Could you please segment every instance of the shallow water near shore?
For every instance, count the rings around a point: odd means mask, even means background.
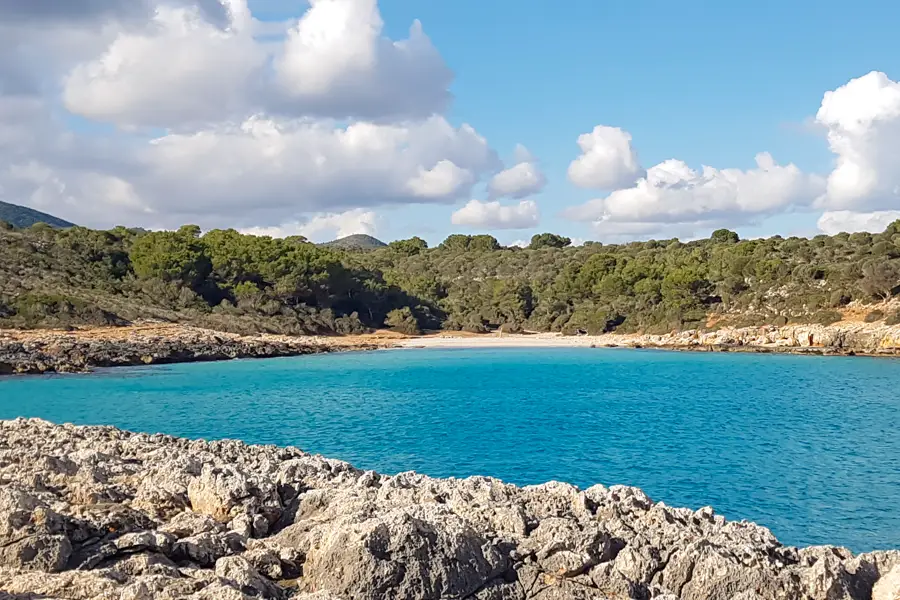
[[[594,483],[635,485],[668,505],[698,508],[709,504],[730,519],[748,519],[769,527],[785,544],[837,544],[859,551],[900,546],[900,361],[770,355],[684,353],[636,350],[508,348],[403,350],[104,370],[94,374],[0,379],[0,418],[39,417],[58,422],[113,425],[127,429],[191,437],[240,439],[248,442],[291,445],[387,473],[414,470],[436,476],[492,475],[517,484],[533,484],[555,479],[585,487]]]

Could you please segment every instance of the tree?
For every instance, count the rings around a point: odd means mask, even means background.
[[[471,240],[471,236],[460,234],[451,234],[441,243],[440,248],[451,251],[460,252],[464,252],[469,249],[469,244]]]
[[[412,256],[417,255],[428,248],[428,242],[417,236],[408,239],[395,241],[390,243],[388,246],[400,254],[407,256]]]
[[[490,235],[482,234],[484,235],[476,235],[471,237],[467,248],[472,251],[481,251],[483,252],[499,250],[501,247],[497,239]]]
[[[418,321],[412,311],[408,306],[402,308],[393,310],[389,312],[385,321],[385,325],[401,333],[409,335],[417,335],[421,334],[421,330]]]
[[[183,232],[164,231],[147,233],[137,238],[131,248],[129,255],[132,266],[136,275],[143,279],[157,278],[167,282],[179,282],[196,289],[209,275],[212,269],[211,261],[205,253],[203,244],[193,236],[191,230]]]
[[[893,294],[895,289],[900,285],[900,261],[880,261],[878,262],[870,262],[863,267],[863,276],[860,282],[860,287],[869,295],[885,300],[889,299]]]
[[[540,234],[535,234],[531,239],[529,249],[550,248],[563,248],[568,246],[572,243],[570,238],[550,233],[544,233]]]
[[[718,229],[712,233],[710,240],[716,244],[735,244],[739,242],[740,238],[736,232],[725,229]]]

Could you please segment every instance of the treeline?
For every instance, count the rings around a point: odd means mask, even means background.
[[[679,329],[735,325],[784,324],[791,322],[831,323],[842,318],[839,310],[854,301],[864,305],[885,301],[900,293],[900,224],[898,220],[882,233],[741,240],[734,232],[719,229],[709,239],[687,242],[674,239],[611,245],[590,242],[573,248],[568,238],[549,233],[536,235],[528,248],[504,248],[490,235],[452,235],[434,249],[419,238],[398,241],[370,252],[350,252],[317,246],[300,237],[281,239],[243,235],[231,229],[202,232],[194,225],[175,231],[56,229],[44,226],[0,232],[0,323],[24,327],[110,323],[153,317],[239,331],[353,333],[386,326],[409,333],[438,328],[479,332],[495,329],[601,333],[611,331],[661,333]],[[900,316],[873,306],[869,320],[899,321]]]

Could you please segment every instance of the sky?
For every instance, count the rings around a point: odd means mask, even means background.
[[[67,0],[0,1],[0,200],[21,204],[91,227],[135,226],[164,230],[188,223],[268,235],[305,235],[316,242],[359,232],[390,240],[420,235],[434,245],[451,233],[491,233],[505,244],[524,243],[536,232],[553,231],[579,242],[703,237],[724,226],[746,237],[882,230],[900,215],[900,50],[896,43],[900,6],[888,0],[755,2],[571,0],[563,4],[532,0]]]

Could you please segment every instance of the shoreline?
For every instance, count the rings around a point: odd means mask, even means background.
[[[230,599],[360,600],[450,598],[465,600],[584,600],[611,597],[669,600],[889,600],[900,592],[900,548],[857,553],[829,545],[798,548],[782,545],[766,527],[745,521],[729,521],[709,507],[693,510],[655,502],[637,487],[595,485],[584,490],[560,481],[521,487],[487,477],[438,479],[410,472],[387,476],[291,447],[249,445],[236,440],[204,441],[130,432],[107,426],[57,425],[37,418],[0,422],[0,596],[87,599],[174,597],[196,600]]]
[[[783,353],[807,355],[835,356],[900,357],[900,325],[893,326],[848,322],[828,326],[814,325],[769,326],[737,328],[726,327],[715,331],[692,330],[661,335],[608,333],[600,335],[566,336],[556,333],[510,334],[474,334],[462,335],[449,333],[433,336],[420,336],[397,341],[395,346],[403,348],[619,348],[701,352]]]
[[[726,327],[713,331],[686,331],[660,335],[611,333],[592,336],[564,336],[558,333],[500,334],[472,334],[460,332],[442,332],[416,336],[408,336],[389,331],[347,336],[293,336],[269,334],[241,335],[176,324],[147,323],[130,326],[72,330],[0,330],[0,376],[51,373],[85,373],[97,368],[298,356],[308,354],[386,349],[461,348],[621,348],[703,352],[778,353],[825,356],[900,357],[900,325],[869,324],[856,322],[843,322],[832,325],[802,325],[735,328]]]

